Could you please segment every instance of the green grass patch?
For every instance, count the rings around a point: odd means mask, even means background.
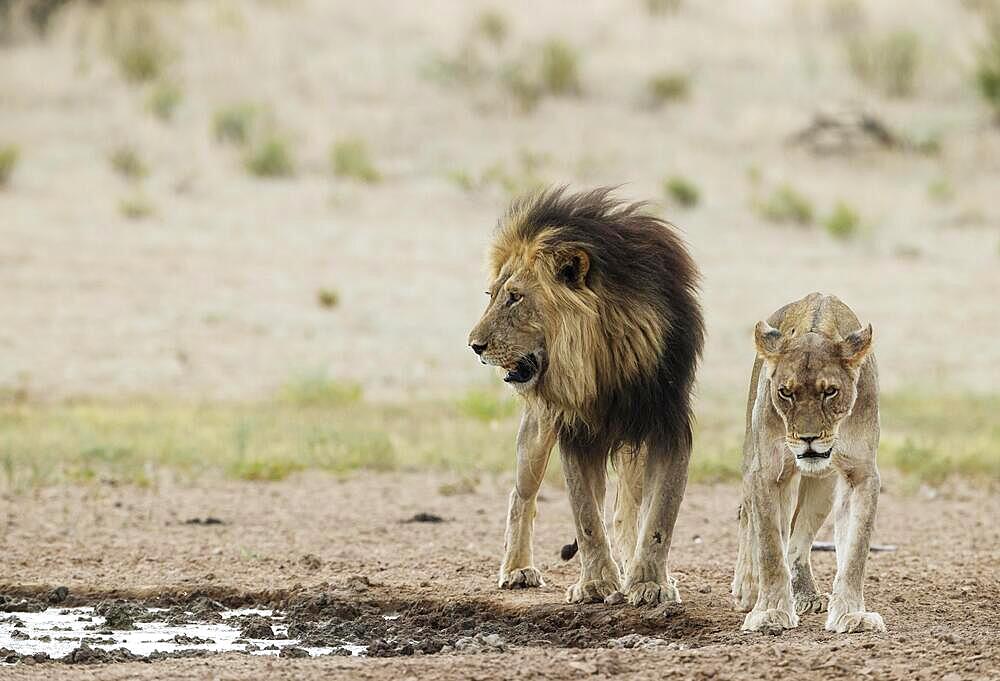
[[[792,223],[802,225],[812,224],[814,217],[813,203],[804,195],[787,183],[776,188],[767,198],[757,204],[757,213],[767,221],[781,223]]]
[[[321,308],[330,309],[337,307],[340,301],[340,295],[335,289],[329,288],[321,288],[317,293],[317,302]]]
[[[688,97],[690,90],[690,80],[687,75],[671,72],[665,72],[654,75],[648,82],[647,89],[649,97],[654,106],[661,106],[669,102],[682,100]]]
[[[577,50],[561,39],[552,38],[545,42],[542,46],[540,60],[540,79],[544,90],[555,95],[574,95],[582,92],[579,71],[579,56]]]
[[[123,177],[129,180],[135,181],[144,178],[148,173],[148,166],[139,154],[137,150],[130,146],[122,146],[113,150],[109,158],[112,168]]]
[[[520,406],[512,396],[508,395],[504,396],[492,391],[478,390],[471,391],[458,401],[458,406],[461,413],[466,416],[488,422],[511,417],[519,411]]]
[[[218,142],[240,145],[247,144],[251,139],[261,108],[252,103],[243,102],[229,105],[216,111],[213,118],[213,135]]]
[[[997,123],[1000,123],[1000,18],[996,18],[992,24],[987,42],[980,48],[974,73],[975,83],[980,96],[991,110]]]
[[[694,183],[684,177],[678,176],[673,176],[664,181],[664,190],[667,197],[674,203],[685,208],[691,208],[697,205],[700,200],[700,191]]]
[[[293,381],[273,399],[257,403],[85,402],[38,404],[23,400],[0,402],[0,486],[17,491],[70,482],[113,482],[152,486],[165,474],[184,481],[207,475],[258,481],[281,480],[300,471],[319,470],[341,475],[361,470],[386,471],[433,470],[453,474],[458,483],[440,493],[465,493],[481,475],[512,472],[520,407],[517,399],[497,392],[472,392],[456,400],[421,400],[395,404],[365,402],[358,387],[314,376]],[[1000,484],[1000,396],[942,395],[909,391],[885,396],[882,403],[882,444],[878,459],[883,470],[897,472],[914,484],[940,485],[955,476],[986,485]],[[736,401],[701,399],[697,408],[698,420],[689,478],[695,482],[726,482],[740,479],[743,409]],[[557,484],[562,478],[556,455],[546,479]]]
[[[323,373],[309,373],[297,377],[285,385],[279,393],[279,397],[282,401],[295,406],[324,406],[328,407],[341,406],[359,403],[362,399],[363,393],[361,386],[355,383],[338,381],[330,379]]]
[[[20,158],[20,149],[15,145],[9,144],[7,145],[0,145],[0,188],[7,186]]]
[[[161,81],[154,85],[147,98],[147,107],[151,113],[159,119],[166,122],[172,120],[173,116],[183,97],[183,93],[179,85],[169,81]]]
[[[947,178],[942,177],[934,180],[929,183],[927,189],[928,197],[937,202],[943,203],[951,201],[955,195],[955,191],[953,186]]]
[[[274,178],[289,177],[295,173],[295,161],[287,140],[277,135],[271,134],[252,144],[247,151],[244,162],[247,171],[256,176],[266,178]]]
[[[347,138],[336,142],[332,145],[330,153],[330,160],[333,173],[338,177],[353,179],[365,183],[376,183],[381,180],[381,176],[372,159],[366,142],[359,138]]]
[[[153,205],[144,195],[136,194],[125,198],[119,202],[119,211],[122,216],[131,220],[140,220],[150,216],[156,211]]]
[[[506,40],[510,32],[509,24],[505,16],[497,10],[493,9],[482,11],[476,22],[476,31],[490,42],[498,46],[503,44]]]
[[[852,71],[859,80],[893,97],[905,97],[913,94],[916,86],[916,79],[921,57],[921,48],[919,36],[908,30],[895,30],[883,36],[860,33],[850,36],[846,46],[849,64]]]
[[[837,239],[848,240],[856,236],[861,227],[861,222],[859,214],[855,209],[845,202],[842,201],[837,203],[832,212],[823,223],[824,227],[828,234]]]

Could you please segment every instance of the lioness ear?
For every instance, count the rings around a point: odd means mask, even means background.
[[[556,253],[555,262],[556,279],[572,287],[584,286],[591,261],[585,250],[578,248],[567,248]]]
[[[856,368],[860,366],[867,357],[872,347],[873,335],[873,329],[870,323],[867,326],[850,334],[842,341],[841,346],[842,357],[847,365],[852,368]]]
[[[779,353],[779,349],[782,338],[781,332],[774,328],[764,321],[759,321],[755,328],[755,343],[758,354],[764,358],[769,360],[775,358]]]

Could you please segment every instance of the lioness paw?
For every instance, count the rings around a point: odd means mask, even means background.
[[[628,603],[633,606],[650,605],[655,605],[663,603],[680,603],[681,599],[674,579],[669,577],[665,583],[649,581],[635,583],[626,587],[624,596]]]
[[[741,628],[745,631],[764,631],[790,629],[798,626],[798,616],[791,612],[780,609],[768,609],[766,610],[753,610],[747,614]]]
[[[597,580],[583,581],[582,579],[567,589],[566,594],[566,601],[569,603],[581,603],[604,602],[606,598],[619,590],[619,584],[610,580]]]
[[[545,585],[544,581],[539,570],[533,567],[526,567],[507,571],[508,570],[501,570],[498,584],[500,589],[515,589],[541,587]]]
[[[734,609],[740,612],[749,612],[753,607],[757,600],[757,590],[755,582],[749,577],[738,576],[733,582],[731,592],[734,598]]]
[[[828,619],[825,628],[829,631],[839,633],[882,632],[886,631],[884,620],[878,612],[848,612],[834,618],[832,613]]]
[[[829,594],[817,594],[798,594],[794,596],[796,614],[800,615],[827,612],[829,604]]]

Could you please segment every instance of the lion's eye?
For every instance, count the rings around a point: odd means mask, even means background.
[[[522,294],[516,293],[518,292],[511,291],[508,298],[507,305],[509,306],[513,305],[518,302],[523,298]]]
[[[778,389],[778,393],[783,399],[789,400],[793,397],[793,393],[785,387],[781,387]]]
[[[832,386],[827,388],[823,391],[823,395],[828,398],[835,396],[839,392],[838,388]]]

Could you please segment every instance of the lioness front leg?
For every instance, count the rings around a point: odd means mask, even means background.
[[[681,601],[675,580],[668,574],[667,559],[673,531],[679,508],[685,490],[690,452],[688,448],[672,451],[660,447],[650,446],[647,452],[639,535],[634,557],[627,569],[624,587],[624,596],[631,605],[654,604]]]
[[[788,536],[788,527],[791,502],[791,486],[788,479],[777,482],[762,470],[750,478],[750,490],[748,496],[750,503],[750,520],[756,552],[755,562],[758,576],[758,591],[756,603],[744,620],[742,630],[757,631],[776,628],[789,629],[798,626],[798,616],[795,610],[789,571],[785,559],[785,547]]]
[[[540,572],[534,565],[532,540],[537,496],[555,440],[555,430],[547,423],[541,423],[539,417],[527,408],[522,417],[517,439],[517,457],[515,483],[510,495],[505,537],[505,553],[499,574],[499,588],[506,589],[537,587],[545,585]]]
[[[567,589],[566,601],[571,603],[588,602],[600,602],[620,588],[619,568],[612,559],[604,525],[602,511],[605,492],[606,469],[605,451],[587,451],[561,444],[560,451],[575,523],[581,567],[581,574],[577,583]]]
[[[851,477],[841,475],[837,481],[836,497],[835,538],[837,553],[837,571],[830,600],[826,629],[838,633],[849,633],[866,631],[885,632],[885,625],[880,613],[866,611],[863,588],[865,566],[868,555],[878,500],[880,481],[877,469],[872,465],[869,470],[852,472]]]
[[[801,476],[798,489],[798,498],[792,518],[792,527],[787,550],[787,561],[791,574],[792,587],[796,611],[798,615],[826,612],[828,608],[829,595],[817,592],[811,566],[811,549],[814,538],[830,513],[833,503],[835,476],[820,478]]]

